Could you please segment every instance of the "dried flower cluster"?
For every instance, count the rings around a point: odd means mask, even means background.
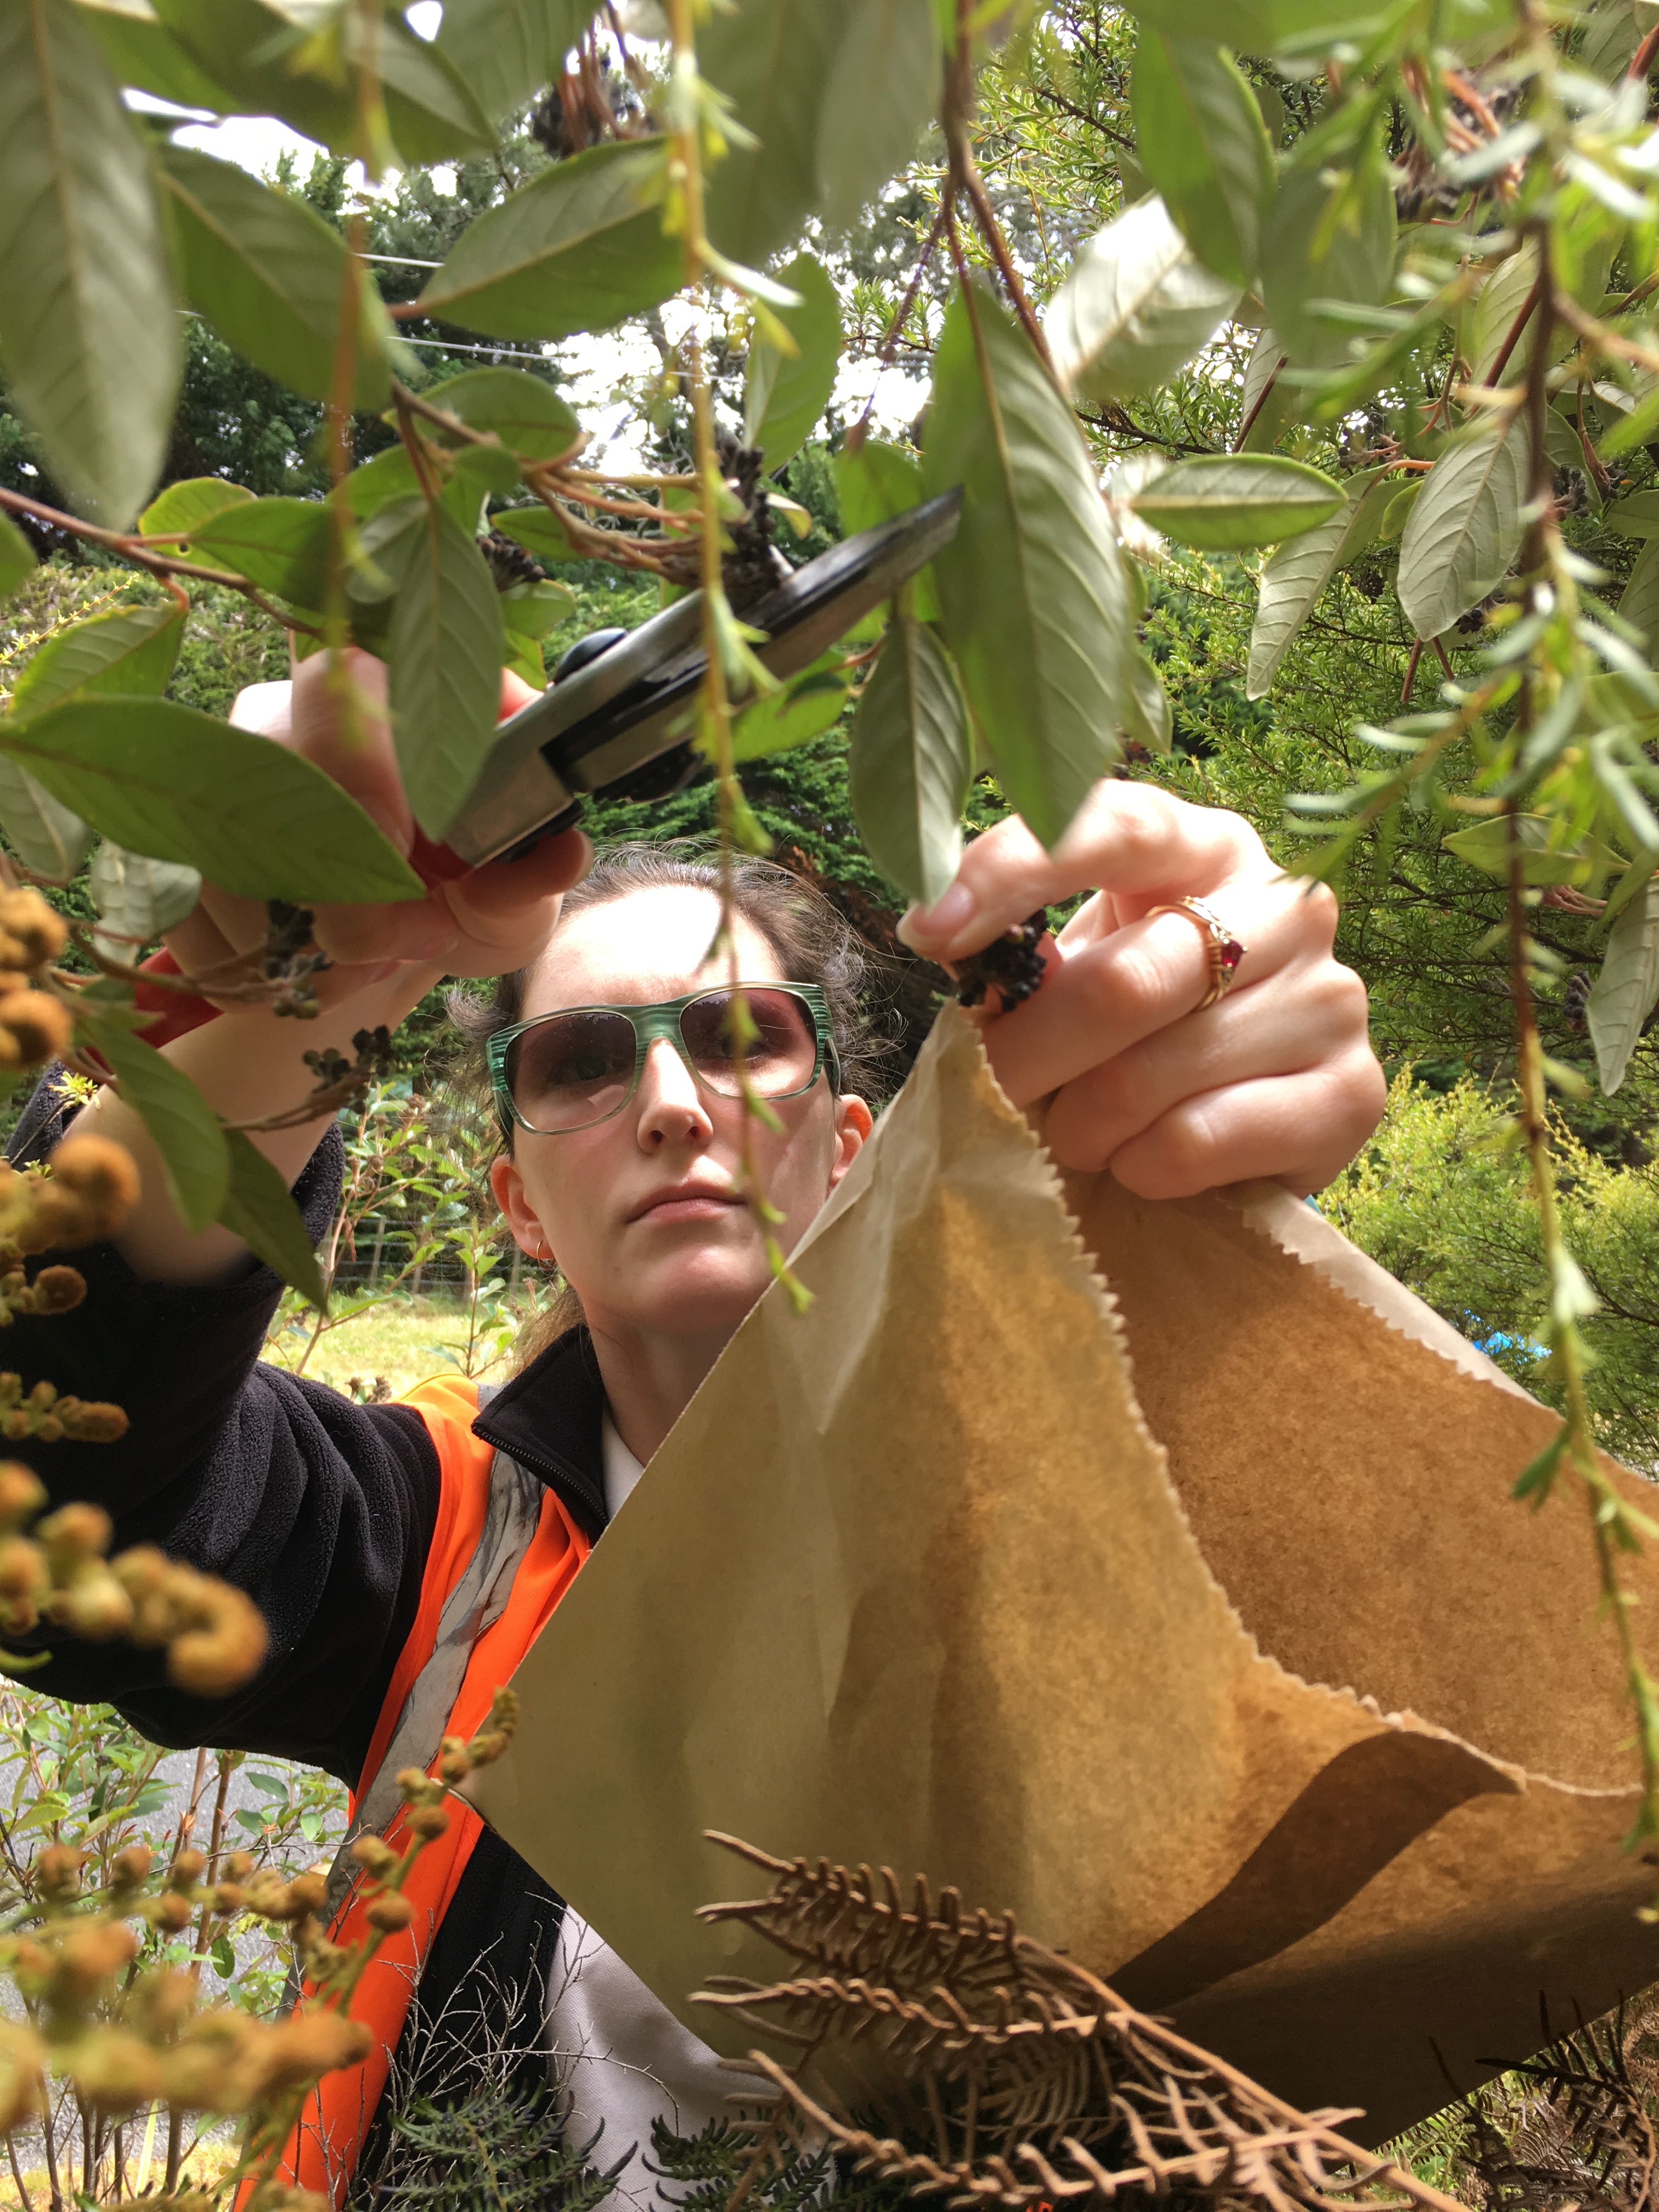
[[[58,915],[37,892],[27,889],[0,890],[0,1068],[18,1069],[40,1066],[59,1055],[69,1047],[74,1018],[66,1000],[42,985],[46,971],[67,943],[68,928]]]
[[[46,1250],[76,1249],[114,1235],[139,1196],[138,1176],[131,1158],[121,1146],[94,1135],[70,1135],[55,1150],[46,1170],[15,1170],[0,1164],[0,1258],[13,1260]],[[46,1271],[63,1275],[73,1270]]]

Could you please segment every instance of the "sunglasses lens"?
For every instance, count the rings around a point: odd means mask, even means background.
[[[805,1089],[811,1083],[817,1050],[814,1018],[805,1002],[790,993],[750,987],[742,993],[749,1017],[749,1040],[743,1060],[753,1090],[763,1097],[781,1097]],[[713,992],[695,1000],[681,1013],[681,1035],[698,1078],[712,1090],[726,1096],[738,1096],[737,1009],[731,992]]]
[[[636,1057],[635,1031],[626,1017],[604,1011],[580,1011],[544,1021],[516,1038],[508,1052],[506,1071],[511,1094],[520,1114],[532,1130],[551,1133],[568,1131],[603,1119],[623,1103],[633,1079]]]

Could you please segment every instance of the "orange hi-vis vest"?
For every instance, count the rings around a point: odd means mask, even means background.
[[[354,1945],[368,1932],[349,1842],[365,1831],[380,1831],[398,1846],[403,1812],[395,1775],[410,1766],[430,1768],[446,1734],[471,1738],[488,1718],[495,1690],[509,1680],[589,1553],[590,1540],[550,1489],[471,1431],[479,1401],[477,1385],[446,1377],[422,1383],[403,1401],[418,1411],[435,1448],[441,1475],[438,1512],[415,1620],[394,1669],[351,1806],[348,1832],[330,1877],[331,1939]],[[308,2099],[284,2152],[280,2177],[342,2206],[389,2075],[391,2062],[434,1939],[483,1826],[478,1814],[450,1797],[448,1830],[422,1849],[403,1892],[416,1909],[409,1928],[386,1937],[359,1982],[349,2010],[373,2030],[375,2045],[362,2064],[327,2075]],[[252,2185],[243,2185],[235,2212],[244,2212]]]

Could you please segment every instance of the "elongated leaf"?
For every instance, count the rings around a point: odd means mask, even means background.
[[[1498,354],[1509,337],[1534,289],[1537,275],[1536,252],[1527,243],[1485,277],[1474,305],[1469,343],[1472,382],[1481,385],[1490,382]],[[1531,349],[1532,331],[1524,327],[1498,378],[1502,385],[1514,384],[1525,376]],[[1570,328],[1565,334],[1568,347],[1576,342]]]
[[[1252,701],[1267,696],[1285,653],[1332,577],[1375,533],[1394,486],[1373,471],[1363,480],[1356,480],[1343,506],[1328,520],[1282,546],[1264,565],[1260,578],[1257,609],[1250,636],[1245,696]]]
[[[267,186],[240,167],[185,147],[168,143],[161,151],[181,281],[192,304],[236,352],[291,389],[324,401],[331,392],[348,255],[343,238],[302,202]],[[377,292],[360,271],[353,404],[366,410],[385,406],[391,390],[386,348],[392,328]]]
[[[187,537],[216,514],[252,500],[256,495],[245,487],[214,476],[178,481],[166,487],[139,516],[138,528],[144,535]]]
[[[546,381],[526,372],[501,367],[487,367],[465,372],[432,388],[428,396],[434,404],[477,431],[494,433],[509,450],[528,460],[556,459],[568,452],[580,434],[580,423],[567,402]],[[440,430],[436,434],[454,443],[451,434]]]
[[[1508,569],[1520,545],[1529,465],[1526,426],[1519,417],[1512,425],[1496,420],[1443,453],[1413,505],[1401,541],[1397,586],[1401,606],[1419,637],[1436,637],[1486,596]]]
[[[1174,714],[1156,666],[1143,648],[1137,647],[1130,658],[1130,684],[1123,700],[1122,732],[1129,741],[1160,756],[1167,756],[1172,748]]]
[[[11,400],[41,439],[55,474],[80,509],[109,527],[125,528],[153,486],[164,455],[181,363],[179,324],[148,163],[96,43],[70,0],[15,0],[0,10],[0,343]]]
[[[33,570],[37,564],[34,552],[27,538],[5,514],[0,512],[0,599],[9,596]]]
[[[483,112],[497,123],[508,118],[562,72],[568,51],[577,44],[594,11],[589,0],[446,0],[436,45],[471,86]]]
[[[1242,287],[1253,281],[1259,259],[1261,226],[1275,187],[1273,160],[1259,106],[1245,78],[1224,48],[1206,40],[1174,38],[1149,25],[1142,29],[1136,50],[1133,96],[1137,141],[1143,163],[1177,227],[1200,260],[1219,278]]]
[[[1318,366],[1346,358],[1351,339],[1348,330],[1323,319],[1318,309],[1327,301],[1374,307],[1386,297],[1392,272],[1396,231],[1394,196],[1387,164],[1369,155],[1358,172],[1358,184],[1314,167],[1285,170],[1281,176],[1261,236],[1262,295],[1268,319],[1285,346],[1297,359]]]
[[[949,643],[1008,797],[1045,845],[1054,844],[1087,792],[1114,757],[1129,677],[1133,611],[1131,591],[1091,462],[1074,420],[1026,340],[986,300],[973,302],[981,343],[976,346],[967,301],[958,295],[948,314],[938,351],[923,470],[929,491],[964,487],[963,526],[934,564]]]
[[[1618,856],[1599,839],[1587,836],[1567,848],[1559,842],[1559,825],[1545,815],[1518,816],[1514,828],[1523,853],[1522,873],[1528,885],[1584,884],[1620,866]],[[1443,846],[1462,860],[1500,881],[1508,879],[1511,830],[1506,817],[1492,817],[1444,837]]]
[[[732,142],[710,178],[707,221],[713,242],[727,256],[750,267],[762,267],[771,254],[799,235],[805,218],[819,201],[820,108],[854,11],[819,0],[738,0],[737,6],[712,11],[698,28],[698,62],[704,76],[730,101],[736,122],[754,143]]]
[[[1137,514],[1153,527],[1187,544],[1214,550],[1276,544],[1328,520],[1344,505],[1343,486],[1307,465],[1279,457],[1209,455],[1182,460],[1162,471],[1132,502]]]
[[[112,841],[104,840],[94,857],[89,872],[90,891],[100,921],[94,941],[109,956],[129,960],[193,910],[200,896],[203,878],[195,868],[131,853]]]
[[[303,903],[397,900],[423,896],[422,881],[363,811],[330,776],[285,747],[187,708],[161,700],[74,699],[24,721],[0,720],[0,755],[26,768],[58,799],[75,809],[99,831],[133,850],[192,866],[228,892]]]
[[[229,1151],[218,1119],[190,1078],[130,1029],[119,1012],[96,1020],[83,1000],[80,1012],[83,1025],[90,1027],[96,1048],[114,1073],[122,1099],[139,1115],[161,1158],[173,1205],[186,1226],[198,1235],[215,1221],[228,1194],[230,1169]]]
[[[241,1130],[223,1133],[228,1151],[228,1185],[216,1217],[222,1224],[240,1238],[258,1258],[319,1309],[325,1305],[325,1285],[303,1218],[281,1174]]]
[[[593,557],[576,547],[554,512],[542,504],[502,509],[491,515],[491,525],[539,557],[559,560]]]
[[[780,311],[779,319],[798,345],[793,357],[759,336],[750,347],[745,379],[745,442],[763,451],[768,471],[780,468],[810,436],[830,397],[840,362],[842,334],[839,301],[827,272],[813,256],[802,253],[781,274],[785,285],[802,296],[799,307]]]
[[[1298,418],[1304,401],[1300,389],[1285,374],[1292,365],[1284,347],[1271,327],[1261,329],[1248,361],[1240,395],[1241,451],[1272,452],[1286,429]]]
[[[276,596],[301,607],[319,608],[325,596],[331,526],[329,506],[322,501],[278,497],[236,505],[211,516],[191,538],[192,559],[236,572]]]
[[[921,467],[915,456],[900,447],[867,438],[859,448],[845,445],[835,457],[834,466],[842,537],[849,537],[918,506],[923,497]],[[937,586],[931,564],[911,580],[911,611],[919,621],[932,622],[940,618]]]
[[[637,143],[600,146],[558,163],[471,224],[421,295],[422,309],[495,336],[550,339],[585,330],[599,330],[660,302],[678,289],[683,272],[681,245],[661,232],[660,204],[666,177],[663,146]]]
[[[961,817],[973,772],[973,750],[964,701],[949,659],[928,627],[901,611],[892,621],[854,719],[849,752],[849,787],[860,836],[877,864],[908,898],[928,906],[943,895],[956,874],[962,854]]]
[[[393,733],[404,781],[417,821],[428,837],[440,838],[474,781],[494,736],[503,646],[501,615],[494,584],[471,534],[441,507],[420,511],[395,545],[386,548],[380,561],[398,579],[390,629],[390,698]]]
[[[94,832],[77,813],[55,799],[14,761],[0,757],[0,828],[23,864],[37,874],[63,884],[73,878],[91,847]]]
[[[848,227],[885,182],[911,158],[939,98],[942,53],[932,0],[854,0],[823,96],[817,125],[817,177],[821,212],[834,228]]]
[[[1613,923],[1602,964],[1587,1004],[1587,1017],[1602,1091],[1610,1097],[1620,1087],[1644,1024],[1659,999],[1659,877],[1650,878],[1640,894],[1622,908]]]
[[[235,99],[216,83],[162,25],[148,4],[140,9],[115,0],[80,0],[80,12],[100,46],[110,69],[118,81],[180,107],[204,109],[224,114],[236,112]]]
[[[1137,204],[1086,242],[1045,314],[1045,331],[1059,374],[1072,391],[1099,399],[1134,395],[1156,388],[1201,349],[1237,302],[1239,289],[1213,275],[1199,262],[1174,224],[1161,198],[1154,197]]]
[[[18,717],[37,714],[74,693],[119,693],[144,696],[157,696],[171,679],[184,629],[184,611],[170,605],[114,608],[54,633],[37,651],[19,678],[12,695],[12,714]]]
[[[1659,644],[1659,540],[1649,539],[1638,555],[1619,603],[1619,612],[1644,634],[1650,659]]]

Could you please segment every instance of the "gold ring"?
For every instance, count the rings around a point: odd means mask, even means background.
[[[1206,901],[1195,896],[1186,896],[1176,902],[1154,906],[1144,919],[1151,919],[1164,914],[1180,914],[1192,921],[1204,934],[1210,975],[1209,988],[1194,1011],[1200,1011],[1218,1000],[1231,988],[1247,949]]]

